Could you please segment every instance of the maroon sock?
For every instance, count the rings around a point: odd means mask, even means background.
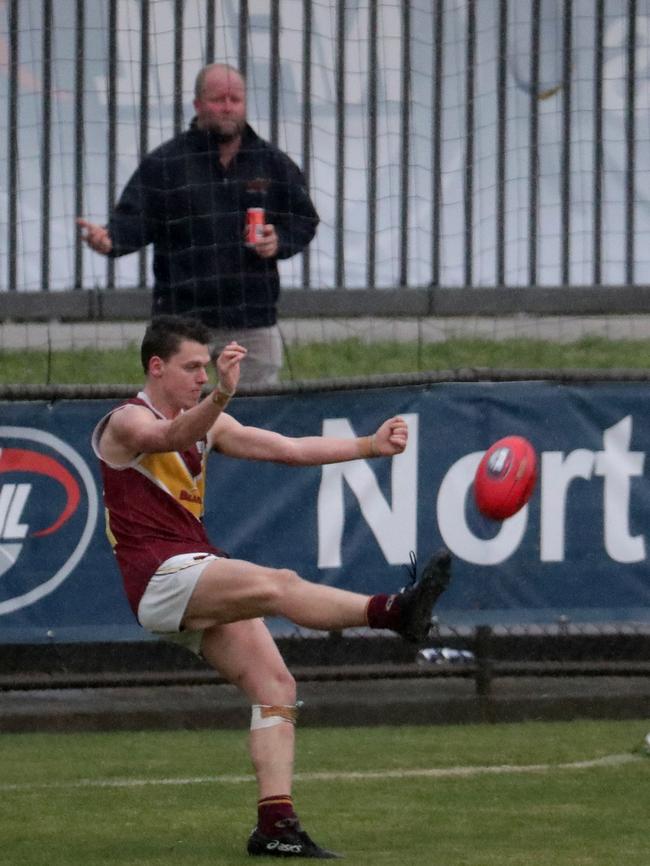
[[[390,629],[394,630],[399,626],[400,620],[400,602],[398,594],[389,595],[385,594],[378,594],[372,596],[369,600],[366,611],[366,616],[369,627],[375,629]]]
[[[288,795],[279,795],[264,798],[258,801],[258,819],[257,826],[259,831],[266,836],[277,837],[288,827],[295,827],[298,821],[294,808],[292,797]]]

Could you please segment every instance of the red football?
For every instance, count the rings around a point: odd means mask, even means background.
[[[482,514],[492,519],[503,520],[513,515],[527,503],[533,492],[537,477],[537,462],[536,453],[529,441],[522,437],[513,435],[502,438],[493,444],[485,453],[476,471],[473,488],[476,505]]]

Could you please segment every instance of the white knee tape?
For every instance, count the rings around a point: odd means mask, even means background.
[[[258,730],[272,727],[285,722],[295,725],[297,718],[299,704],[293,705],[252,705],[251,730]]]

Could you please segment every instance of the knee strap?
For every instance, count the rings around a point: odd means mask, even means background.
[[[300,703],[293,705],[252,705],[251,730],[255,730],[269,728],[285,722],[295,725],[297,720],[298,710]]]

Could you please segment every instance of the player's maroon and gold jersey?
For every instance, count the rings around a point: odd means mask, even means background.
[[[103,429],[112,414],[127,405],[143,405],[162,418],[142,391],[137,397],[116,407],[98,423],[93,434],[93,447],[100,460],[106,516],[106,531],[117,560],[131,607],[137,614],[137,607],[150,579],[163,561],[178,554],[200,552],[224,555],[222,551],[210,543],[203,524],[206,461],[208,454],[205,440],[182,452],[143,454],[126,466],[114,466],[107,463],[99,452],[98,445]]]

